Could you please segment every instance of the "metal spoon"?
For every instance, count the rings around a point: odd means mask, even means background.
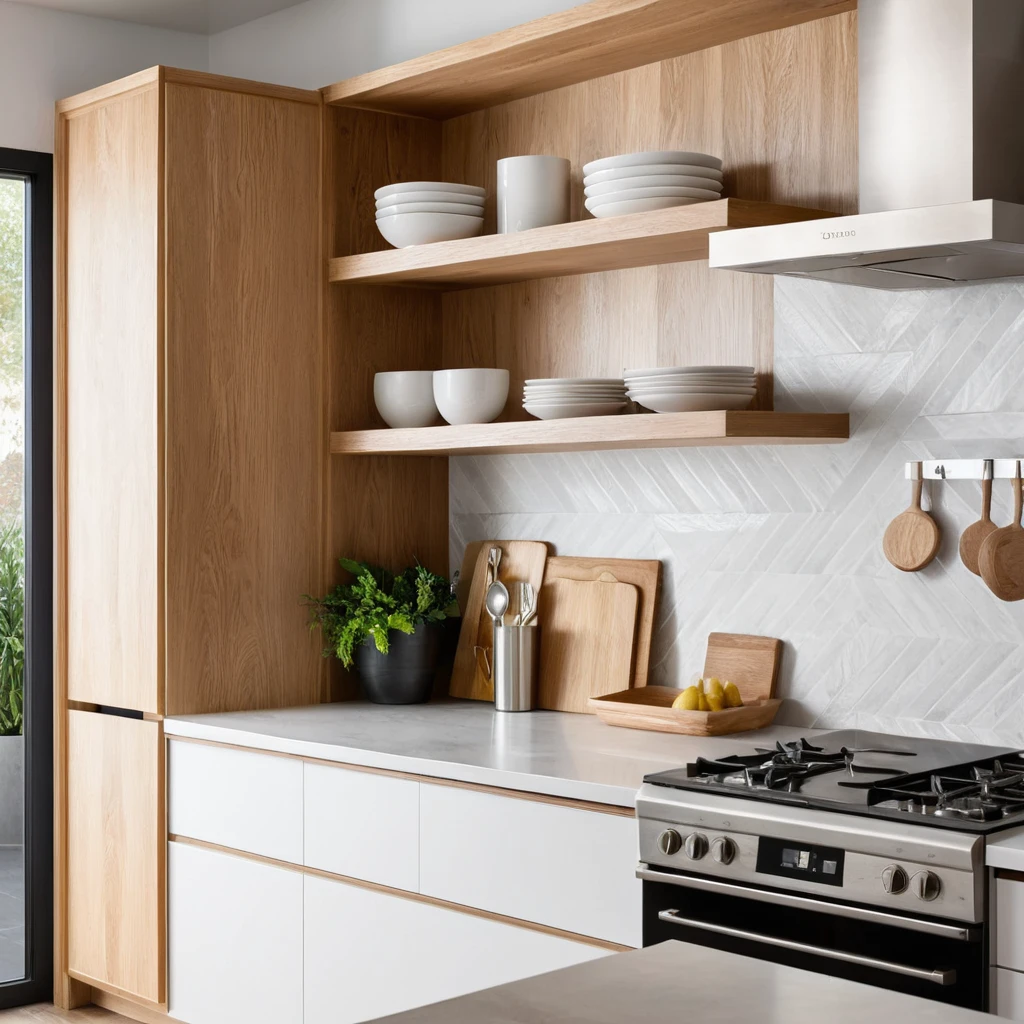
[[[503,583],[496,581],[489,586],[485,598],[485,607],[490,615],[495,626],[500,626],[503,621],[503,616],[509,605],[509,592]]]
[[[520,621],[520,626],[526,626],[532,623],[537,611],[536,596],[536,592],[532,584],[528,582],[524,584],[523,594],[525,599],[523,612]]]

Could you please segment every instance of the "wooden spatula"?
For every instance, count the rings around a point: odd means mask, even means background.
[[[961,536],[959,544],[959,551],[962,562],[974,575],[980,575],[979,556],[982,545],[986,538],[998,528],[990,518],[992,486],[993,460],[985,460],[982,484],[982,509],[981,518],[967,527]]]
[[[918,571],[928,565],[934,558],[940,546],[941,532],[937,523],[921,506],[921,498],[923,483],[921,476],[921,463],[916,463],[915,478],[912,482],[912,498],[910,506],[890,523],[885,532],[883,540],[883,548],[886,558],[898,569],[908,572]]]
[[[995,595],[1003,601],[1018,601],[1024,599],[1024,527],[1020,524],[1024,507],[1024,488],[1021,477],[1021,464],[1018,460],[1013,484],[1015,501],[1013,522],[1008,526],[994,530],[984,541],[979,552],[980,575]]]

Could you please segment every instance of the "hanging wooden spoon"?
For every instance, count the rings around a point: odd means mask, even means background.
[[[967,527],[961,536],[959,544],[959,551],[962,562],[974,575],[980,575],[979,560],[980,549],[985,539],[997,529],[990,516],[992,487],[993,460],[985,460],[982,484],[982,509],[981,518]]]
[[[1024,527],[1020,524],[1024,507],[1024,488],[1021,477],[1021,463],[1018,459],[1013,483],[1015,504],[1013,521],[1010,525],[993,531],[984,541],[979,552],[980,575],[995,595],[1003,601],[1016,601],[1024,599]]]
[[[932,561],[940,546],[941,532],[935,520],[921,508],[921,497],[923,484],[921,463],[917,463],[914,468],[911,505],[890,523],[885,532],[883,540],[884,553],[889,562],[902,571],[911,572],[920,570]]]

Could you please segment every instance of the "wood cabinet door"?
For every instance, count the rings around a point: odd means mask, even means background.
[[[160,381],[159,182],[159,90],[155,79],[150,85],[68,113],[60,122],[65,157],[60,163],[60,251],[67,266],[59,265],[60,311],[57,360],[58,476],[67,506],[58,510],[59,591],[58,642],[67,647],[67,697],[77,701],[161,713],[160,596],[162,590],[159,515]]]
[[[68,968],[73,977],[159,1005],[165,998],[165,927],[162,727],[159,723],[72,709],[68,714],[68,827],[67,846]]]

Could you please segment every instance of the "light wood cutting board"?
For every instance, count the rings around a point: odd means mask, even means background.
[[[661,562],[657,560],[645,560],[581,557],[549,557],[544,580],[567,579],[582,581],[611,580],[635,585],[639,593],[639,602],[634,666],[631,686],[640,687],[647,685],[651,656],[651,647],[661,581]],[[538,618],[543,625],[545,619],[545,608],[539,603]]]
[[[629,687],[632,678],[639,594],[638,588],[631,584],[612,581],[582,582],[570,579],[554,578],[546,581],[541,592],[538,612],[542,625],[538,706],[546,709],[590,714],[589,698],[615,692]]]
[[[499,566],[498,579],[511,589],[512,581],[526,581],[531,583],[539,594],[542,586],[549,547],[542,541],[511,541],[485,541],[480,544],[464,608],[459,638],[449,690],[451,697],[494,701],[493,686],[482,669],[474,650],[477,645],[490,651],[493,643],[493,625],[484,605],[484,598],[488,584],[487,577],[487,562],[489,550],[495,546],[501,548],[502,556]],[[515,610],[514,595],[510,593],[512,599],[511,610]]]

